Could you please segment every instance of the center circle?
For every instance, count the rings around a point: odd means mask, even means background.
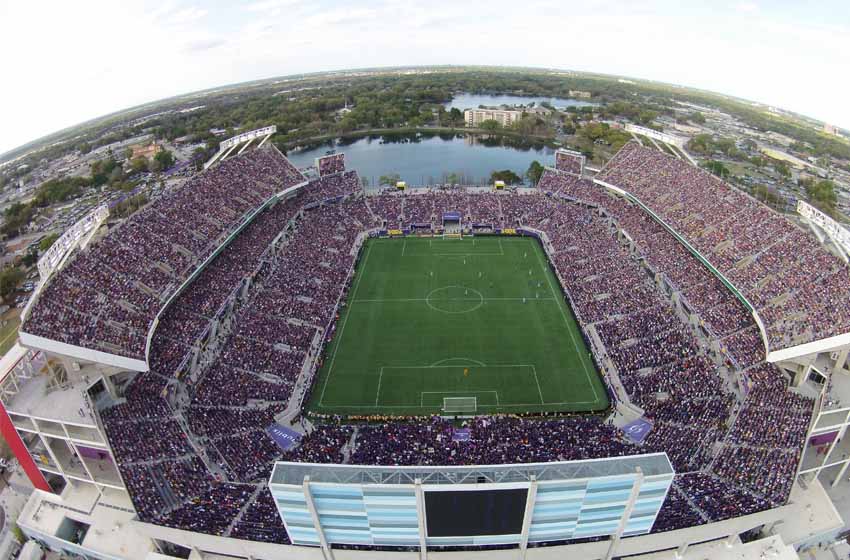
[[[468,287],[453,285],[432,290],[426,297],[426,305],[436,311],[449,314],[459,314],[472,312],[482,306],[484,302],[483,294],[477,290]]]

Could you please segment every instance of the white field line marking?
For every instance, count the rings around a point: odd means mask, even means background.
[[[563,305],[558,305],[566,326],[574,345],[575,350],[580,357],[582,367],[589,385],[597,402],[599,398],[595,387],[590,378],[585,360],[585,357],[576,340],[563,307]],[[541,255],[542,249],[538,246],[534,246],[537,252],[538,260],[541,264],[542,270],[547,279],[550,289],[555,296],[561,295],[553,286],[551,278],[551,272],[546,268],[546,264],[542,259]]]
[[[496,402],[496,406],[500,406],[499,401],[499,395],[497,390],[480,390],[476,391],[424,391],[420,392],[420,409],[425,407],[428,405],[424,405],[424,394],[470,394],[493,393],[495,396]],[[485,406],[493,406],[491,405],[482,405]],[[477,402],[475,406],[478,406]]]
[[[463,365],[427,365],[425,366],[382,366],[386,369],[438,369],[459,368],[466,367]],[[531,368],[535,366],[528,364],[488,364],[480,367],[495,368],[513,368],[524,367]]]
[[[541,402],[540,403],[541,405],[545,405],[545,404],[540,385],[536,370],[536,367],[532,364],[531,366],[532,370],[536,383]]]
[[[362,299],[350,302],[352,303],[392,303],[423,302],[430,300],[427,298],[400,298],[398,299]],[[553,297],[542,298],[526,297],[527,298],[517,297],[509,298],[484,298],[484,302],[491,301],[525,301],[529,302],[540,301],[554,301],[558,299]],[[455,298],[448,300],[441,300],[438,298],[430,298],[431,301],[481,301],[481,298]]]
[[[319,406],[322,406],[323,401],[326,389],[334,367],[335,361],[339,348],[339,346],[343,339],[343,335],[351,310],[350,308],[346,310],[346,314],[339,332],[336,336],[338,336],[336,345],[329,366],[328,374],[323,387],[319,402]],[[350,298],[354,300],[364,273],[366,269],[366,263],[371,253],[372,243],[367,247],[367,252],[353,291]]]
[[[504,253],[488,253],[478,252],[466,253],[452,252],[450,253],[439,253],[417,254],[406,254],[406,256],[417,257],[421,257],[444,256],[449,257],[454,256],[461,257],[484,256],[504,256]]]
[[[380,391],[383,373],[384,371],[384,367],[381,367],[379,376],[379,380],[376,393],[375,404],[377,406],[379,401]]]
[[[379,381],[379,390],[384,369],[444,369],[461,368],[465,366],[461,365],[436,365],[449,360],[460,359],[469,359],[465,358],[450,358],[429,366],[385,366],[381,367]],[[499,364],[487,365],[481,364],[480,367],[491,368],[531,368],[536,380],[541,401],[540,405],[551,404],[566,404],[564,403],[544,403],[539,383],[537,380],[536,367],[532,364]],[[428,391],[420,392],[420,409],[425,407],[422,401],[424,394],[469,393],[473,394],[487,392],[492,392],[496,394],[497,406],[501,406],[498,391],[492,390],[481,390],[477,391]],[[401,407],[406,405],[379,405],[382,407]],[[351,405],[350,408],[359,408],[368,406],[370,405]],[[532,406],[528,403],[521,406]],[[345,407],[349,405],[338,405],[341,407]],[[506,405],[509,406],[519,406],[521,405]],[[376,407],[378,400],[376,396]],[[415,408],[415,404],[410,406]]]
[[[413,409],[424,408],[429,409],[434,407],[411,405],[377,405],[351,405],[342,403],[334,404],[320,404],[318,405],[322,408],[345,409],[368,409],[372,410],[381,409]],[[595,404],[599,401],[575,401],[547,402],[544,406],[576,405],[585,404]],[[532,407],[541,406],[540,403],[518,403],[514,404],[499,404],[498,406],[502,408],[513,407]],[[494,405],[482,405],[478,408],[490,407]]]
[[[406,243],[406,238],[403,242],[402,252],[401,255],[403,256],[405,255]]]
[[[486,367],[486,364],[480,361],[472,359],[459,357],[451,357],[434,363],[429,367],[433,367],[445,364],[446,362],[453,361],[459,361],[461,360],[469,362],[473,362],[477,365],[482,367]]]

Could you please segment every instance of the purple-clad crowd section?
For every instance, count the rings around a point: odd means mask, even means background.
[[[560,150],[556,152],[555,169],[578,176],[581,176],[583,171],[585,156],[578,153],[571,153]]]
[[[82,347],[143,360],[148,329],[166,300],[245,218],[278,191],[305,180],[299,171],[273,149],[261,149],[224,161],[212,170],[193,177],[181,187],[155,200],[92,246],[81,251],[69,266],[58,272],[43,292],[22,325],[22,331]]]
[[[766,327],[771,351],[809,342],[850,331],[850,306],[836,304],[850,299],[850,270],[841,260],[821,246],[813,236],[766,206],[743,194],[706,171],[667,154],[630,142],[610,161],[599,175],[599,179],[624,189],[650,208],[682,235],[741,291],[757,310]],[[735,325],[723,324],[730,329]]]
[[[787,502],[814,403],[790,390],[783,373],[765,362],[764,345],[746,308],[678,241],[637,207],[574,175],[547,169],[536,193],[522,194],[457,190],[364,196],[356,172],[335,173],[311,181],[300,193],[261,212],[165,311],[151,345],[150,370],[120,387],[126,400],[101,412],[106,432],[141,520],[172,527],[263,542],[289,542],[265,483],[275,460],[383,465],[459,465],[540,462],[666,452],[678,474],[652,530],[666,531],[761,511]],[[478,224],[543,232],[552,266],[587,338],[592,341],[596,361],[617,374],[620,389],[613,390],[614,399],[627,399],[644,410],[649,430],[641,429],[641,438],[631,438],[599,416],[546,416],[500,415],[468,419],[460,425],[444,418],[339,418],[314,415],[298,446],[284,451],[266,432],[286,409],[309,398],[297,381],[310,378],[333,331],[338,306],[351,284],[358,238],[368,231],[402,228],[411,223],[439,226],[445,212],[458,211],[463,228]],[[183,366],[200,353],[214,317],[238,299],[238,303],[213,344],[221,344],[190,376]],[[655,282],[659,275],[681,293],[684,304],[701,318],[703,337],[687,325]],[[751,389],[742,397],[731,390],[736,380],[745,378]],[[725,351],[718,361],[702,337],[716,341]],[[261,167],[267,156],[286,162],[278,153],[246,158]],[[612,223],[626,231],[634,246],[625,245]],[[240,181],[222,196],[241,197]],[[288,162],[268,166],[288,170]]]

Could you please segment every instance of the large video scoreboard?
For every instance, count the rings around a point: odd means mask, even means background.
[[[514,544],[524,547],[530,542],[534,543],[604,536],[629,536],[649,533],[673,479],[674,471],[665,453],[568,462],[458,467],[386,467],[278,462],[268,484],[292,544],[315,546],[342,544],[419,547]]]

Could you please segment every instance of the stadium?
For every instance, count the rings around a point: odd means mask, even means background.
[[[1,427],[40,496],[20,518],[27,535],[89,557],[129,557],[109,547],[154,547],[161,556],[224,555],[242,558],[564,557],[613,558],[677,549],[762,530],[795,515],[807,503],[796,495],[823,474],[831,483],[843,477],[848,462],[827,462],[827,455],[840,454],[847,413],[838,402],[850,341],[849,234],[803,202],[796,217],[782,216],[691,163],[684,152],[629,142],[600,170],[587,169],[583,155],[560,149],[535,188],[433,186],[366,191],[341,153],[319,158],[312,169],[298,170],[268,140],[273,126],[227,140],[202,172],[117,225],[108,225],[109,208],[100,208],[71,228],[39,262],[41,281],[24,314],[17,354],[4,365]],[[133,503],[111,507],[123,521],[98,519],[113,491],[125,489]],[[66,485],[87,491],[86,505],[58,507]]]

